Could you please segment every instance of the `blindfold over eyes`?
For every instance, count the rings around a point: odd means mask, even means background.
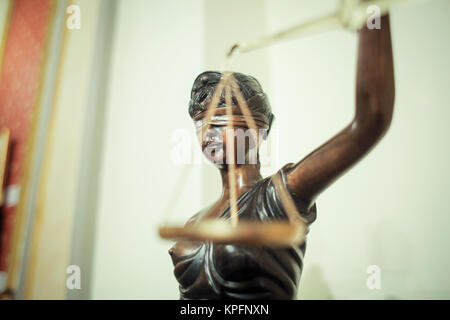
[[[217,126],[227,126],[231,121],[232,127],[246,127],[251,128],[252,120],[256,126],[260,129],[269,129],[269,121],[265,115],[261,114],[252,114],[252,116],[242,115],[213,115],[209,121],[205,118],[206,112],[204,112],[197,116],[195,121],[195,125],[198,130],[208,125]]]

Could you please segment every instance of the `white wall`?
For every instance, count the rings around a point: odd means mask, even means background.
[[[450,172],[446,138],[449,134],[449,63],[445,53],[449,51],[448,34],[450,23],[445,17],[450,5],[447,0],[434,1],[393,10],[391,19],[396,76],[396,104],[392,127],[383,141],[359,164],[318,199],[318,218],[311,229],[299,297],[303,299],[318,298],[346,299],[351,298],[450,298],[450,285],[446,272],[450,268],[449,247],[450,204],[446,200],[449,188]],[[92,298],[146,298],[151,299],[178,298],[178,292],[167,250],[171,245],[158,239],[155,228],[160,221],[167,201],[173,201],[178,219],[187,218],[212,199],[218,188],[203,183],[214,174],[204,174],[205,166],[195,166],[187,181],[184,193],[178,197],[172,195],[178,175],[187,171],[187,167],[178,167],[171,163],[172,131],[178,128],[191,129],[191,122],[187,114],[189,90],[196,75],[217,63],[213,56],[218,44],[209,38],[212,18],[206,14],[217,9],[213,4],[200,1],[133,1],[119,1],[118,14],[109,88],[104,160],[101,177]],[[341,30],[276,45],[257,58],[262,63],[260,71],[253,65],[244,65],[261,77],[276,116],[274,131],[279,133],[279,167],[284,163],[297,161],[346,125],[352,118],[354,107],[354,86],[356,55],[356,35]],[[262,30],[272,32],[330,11],[338,4],[334,1],[265,0],[258,6],[245,6],[237,21],[243,25],[241,17],[259,15],[247,20],[249,30],[256,33],[260,24]],[[373,264],[380,266],[382,274],[382,290],[372,291],[366,288],[366,268]],[[227,22],[217,18],[218,28]]]
[[[172,243],[161,241],[157,234],[157,225],[163,221],[167,205],[173,203],[181,221],[200,209],[199,204],[201,193],[198,166],[194,168],[181,195],[172,194],[178,177],[188,168],[174,165],[171,160],[172,134],[177,129],[191,130],[192,126],[188,113],[188,102],[193,76],[203,71],[203,12],[202,1],[166,1],[128,0],[118,2],[117,21],[109,83],[109,92],[106,123],[104,158],[101,175],[93,280],[91,297],[97,299],[127,298],[132,299],[177,299],[178,287],[172,273],[172,264],[167,252]]]
[[[446,272],[450,269],[449,245],[450,205],[446,199],[449,193],[450,161],[447,139],[450,133],[448,124],[450,94],[447,87],[450,80],[448,54],[450,46],[447,40],[450,22],[446,17],[450,8],[450,2],[442,0],[394,9],[391,16],[396,79],[396,98],[394,119],[387,135],[367,157],[318,199],[318,218],[311,229],[306,257],[305,268],[300,287],[300,298],[333,298],[337,299],[358,298],[450,298],[450,281]],[[271,72],[271,101],[277,118],[276,123],[280,133],[280,158],[282,162],[297,161],[337,132],[351,120],[354,108],[354,86],[356,55],[356,36],[342,31],[335,31],[305,39],[277,45],[269,49]],[[269,30],[274,31],[292,24],[333,10],[335,1],[283,1],[283,5],[273,0],[267,2]],[[373,264],[381,268],[382,290],[371,291],[366,288],[366,267]]]

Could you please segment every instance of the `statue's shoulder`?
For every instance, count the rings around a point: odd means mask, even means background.
[[[203,219],[208,213],[214,205],[210,205],[202,209],[189,218],[187,222],[186,221],[186,226],[197,222]]]
[[[315,221],[317,217],[317,207],[315,201],[311,206],[288,187],[286,177],[289,173],[296,165],[293,163],[287,163],[282,167],[274,174],[270,178],[276,181],[275,176],[279,176],[279,182],[283,187],[289,195],[290,199],[294,202],[296,208],[301,217],[305,222],[309,224]]]
[[[186,227],[188,225],[190,225],[200,220],[198,219],[204,214],[205,210],[206,209],[203,209],[201,210],[193,215],[193,216],[190,217],[186,223]]]

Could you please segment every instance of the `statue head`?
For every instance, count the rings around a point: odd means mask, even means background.
[[[216,90],[217,85],[224,76],[222,72],[208,71],[199,75],[195,80],[192,88],[189,106],[189,113],[196,126],[198,138],[203,152],[208,159],[219,166],[230,163],[230,155],[227,150],[230,144],[230,139],[234,137],[235,154],[234,161],[235,165],[248,164],[259,164],[258,148],[263,139],[267,137],[274,119],[269,102],[259,83],[254,77],[239,73],[233,73],[235,82],[251,114],[245,114],[234,89],[230,97],[231,105],[227,105],[226,90],[222,91],[213,116],[207,122],[206,115]],[[258,132],[249,127],[250,116],[256,125]],[[227,130],[230,122],[234,130]]]

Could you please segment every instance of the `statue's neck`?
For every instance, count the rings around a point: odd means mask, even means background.
[[[243,193],[247,191],[256,183],[262,179],[259,169],[259,164],[245,164],[243,165],[236,165],[234,171],[236,192],[237,198]],[[223,188],[222,194],[222,198],[229,197],[230,184],[229,177],[229,165],[220,168],[221,175]]]

